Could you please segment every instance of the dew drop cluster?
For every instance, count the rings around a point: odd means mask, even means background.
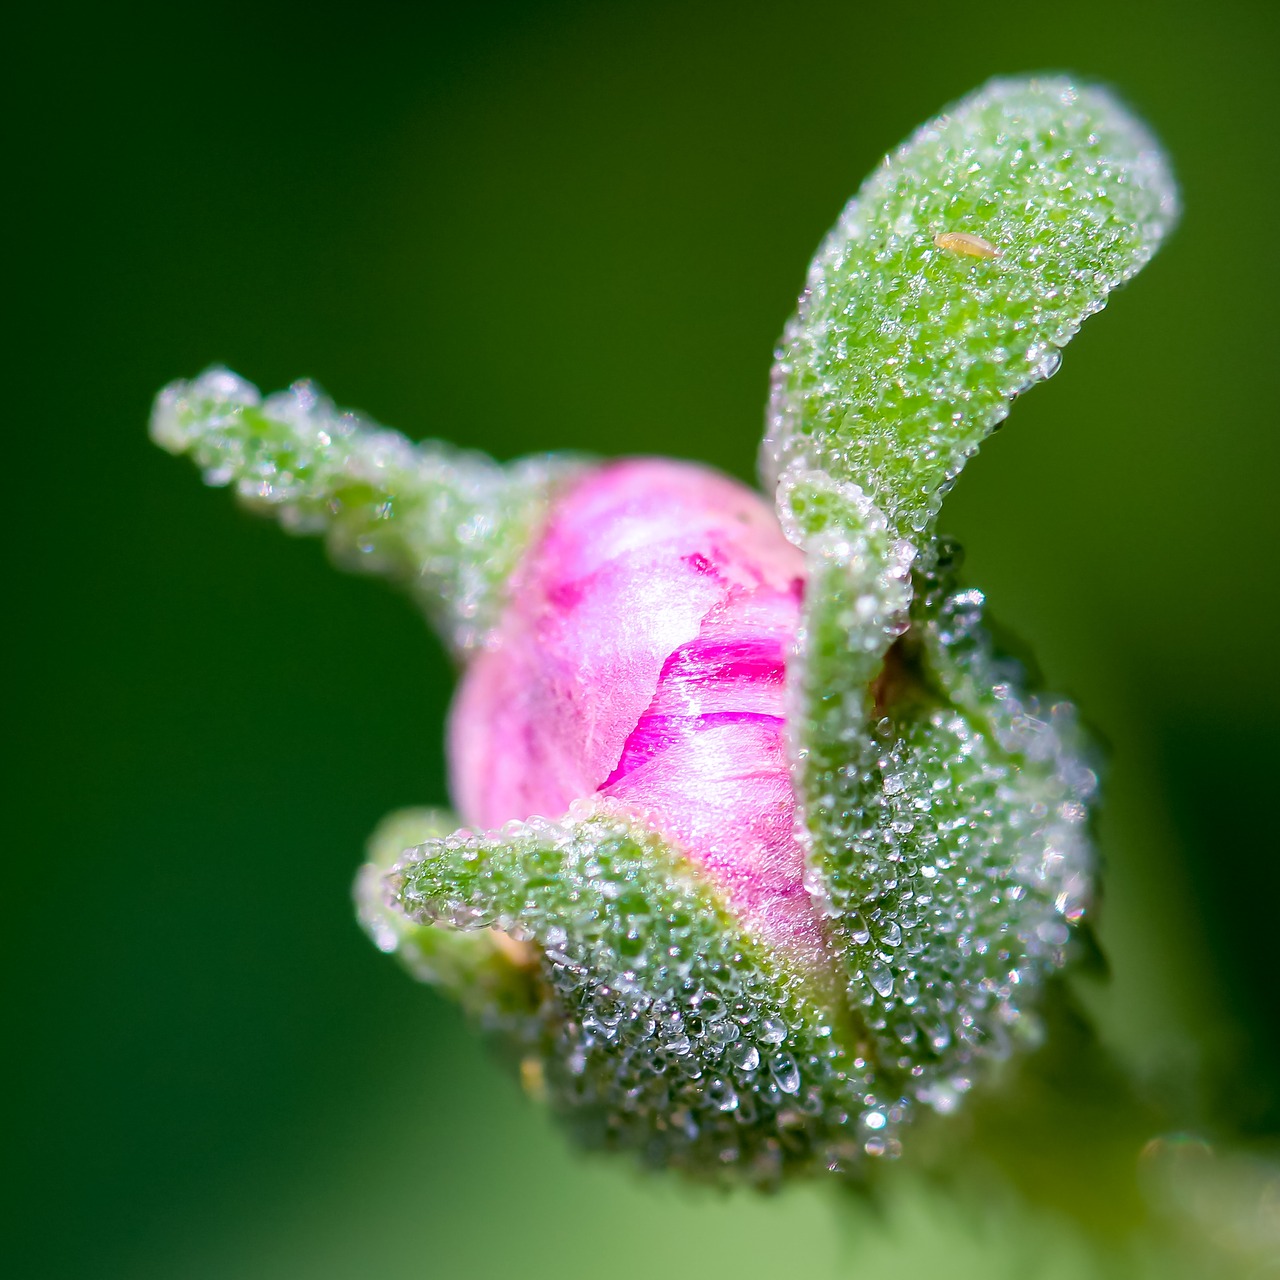
[[[1066,962],[1072,929],[1088,908],[1094,858],[1085,825],[1097,780],[1070,704],[1025,693],[1017,664],[997,658],[982,620],[983,597],[955,585],[956,548],[941,542],[917,569],[910,625],[886,658],[890,687],[875,691],[883,706],[851,685],[838,710],[797,727],[805,751],[804,796],[811,846],[810,884],[830,922],[832,947],[845,974],[847,995],[873,1040],[875,1059],[910,1099],[949,1112],[973,1082],[975,1068],[1036,1040],[1035,1003],[1045,977]],[[823,694],[832,693],[829,667]]]
[[[1040,81],[996,80],[923,127],[877,168],[846,207],[813,261],[797,311],[783,334],[774,371],[761,464],[769,482],[795,464],[857,481],[900,533],[910,536],[926,529],[967,457],[1007,414],[1011,399],[1057,369],[1062,348],[1086,318],[1104,305],[1108,291],[1134,274],[1151,256],[1177,217],[1176,189],[1159,146],[1140,123],[1104,90],[1049,77]],[[957,253],[943,246],[953,242],[989,244],[989,254]]]
[[[340,410],[306,379],[264,399],[254,386],[224,368],[212,368],[193,380],[174,382],[158,395],[151,420],[152,439],[173,454],[189,454],[210,486],[232,486],[244,504],[276,516],[290,533],[325,535],[333,558],[344,568],[391,577],[406,587],[457,651],[463,652],[483,642],[501,605],[505,585],[557,486],[579,469],[577,463],[561,458],[532,458],[505,467],[484,455],[436,442],[416,443],[353,412]]]
[[[536,1077],[581,1140],[592,1146],[632,1150],[651,1165],[682,1168],[698,1177],[771,1186],[789,1171],[854,1168],[869,1150],[880,1155],[897,1150],[890,1127],[902,1118],[899,1097],[886,1095],[852,1023],[831,1017],[809,975],[794,972],[744,931],[709,884],[659,837],[629,817],[585,809],[574,821],[513,824],[497,838],[460,833],[411,849],[388,875],[389,905],[409,920],[469,932],[499,930],[506,939],[532,943],[540,993],[535,1016],[509,1019],[502,1029],[517,1056],[537,1058]]]

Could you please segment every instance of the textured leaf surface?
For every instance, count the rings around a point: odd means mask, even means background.
[[[333,557],[344,567],[388,576],[406,587],[457,650],[466,650],[482,640],[500,606],[508,578],[557,485],[578,470],[571,459],[534,458],[505,467],[484,456],[431,441],[417,444],[352,412],[340,411],[308,381],[263,399],[253,386],[226,370],[214,368],[194,380],[173,383],[158,395],[151,421],[152,438],[171,453],[191,455],[209,485],[233,485],[246,505],[275,514],[289,531],[302,534],[325,534]]]
[[[1023,674],[1013,662],[997,660],[982,621],[982,594],[958,588],[952,578],[954,550],[933,546],[918,572],[910,626],[890,650],[874,686],[828,659],[839,647],[839,627],[851,624],[850,644],[866,643],[859,609],[840,609],[831,590],[811,606],[805,639],[814,682],[796,687],[801,704],[793,720],[800,806],[809,842],[810,886],[828,915],[832,950],[845,973],[850,1004],[860,1010],[883,1071],[914,1099],[948,1112],[971,1083],[978,1060],[1004,1058],[1017,1041],[1033,1041],[1038,1031],[1032,1011],[1044,977],[1064,963],[1071,930],[1087,909],[1094,858],[1085,823],[1096,786],[1070,704],[1022,693]]]
[[[808,580],[798,657],[788,668],[793,773],[807,847],[809,886],[829,918],[829,942],[883,1072],[911,1098],[948,1111],[970,1083],[978,1059],[1004,1056],[1017,1038],[1035,1036],[1030,1010],[1043,977],[1064,963],[1071,925],[1087,911],[1093,860],[1085,822],[1096,784],[1069,704],[1028,694],[1017,666],[997,659],[982,620],[983,597],[954,583],[955,548],[937,541],[932,525],[942,499],[966,459],[1006,414],[1011,398],[1057,367],[1059,349],[1109,292],[1149,258],[1175,217],[1175,191],[1159,151],[1140,126],[1103,91],[1047,80],[994,82],[920,130],[863,185],[820,250],[779,352],[763,459],[788,536],[806,551]]]
[[[1006,415],[1012,398],[1057,369],[1060,349],[1114,288],[1148,261],[1177,216],[1175,188],[1160,151],[1143,126],[1102,89],[1046,80],[996,80],[923,127],[876,170],[843,212],[810,268],[797,313],[785,329],[775,367],[762,464],[769,483],[789,468],[816,469],[858,485],[898,534],[912,537],[928,528],[947,489],[968,457]],[[989,243],[996,256],[981,256],[959,235]]]
[[[387,902],[383,877],[408,849],[456,831],[458,824],[453,814],[441,810],[421,808],[395,811],[384,818],[369,840],[368,859],[358,874],[353,888],[359,922],[379,950],[396,957],[409,973],[459,1002],[481,1028],[522,1045],[535,1040],[540,1033],[539,1007],[542,997],[536,978],[536,956],[490,929],[464,932],[414,922]]]
[[[771,1183],[787,1168],[844,1167],[897,1148],[893,1132],[905,1113],[901,1098],[877,1092],[877,1072],[851,1041],[852,1025],[837,1026],[813,998],[805,980],[779,966],[776,956],[750,938],[703,879],[660,839],[625,818],[602,813],[566,823],[513,824],[500,838],[460,834],[425,844],[405,856],[387,879],[392,902],[412,919],[470,931],[491,926],[537,945],[547,994],[541,1064],[550,1095],[589,1144],[634,1148],[652,1163],[677,1165],[701,1177]]]

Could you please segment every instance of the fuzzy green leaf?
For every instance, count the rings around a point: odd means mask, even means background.
[[[830,496],[837,487],[828,480],[825,503],[800,502],[808,522],[790,531],[807,549],[811,575],[798,658],[792,665],[790,725],[798,806],[807,842],[807,884],[827,918],[829,948],[844,972],[850,1005],[860,1012],[884,1075],[914,1100],[948,1112],[971,1083],[977,1060],[1004,1058],[1016,1041],[1035,1038],[1034,1006],[1044,977],[1065,962],[1071,929],[1087,909],[1093,858],[1085,822],[1096,784],[1069,704],[1024,693],[1021,669],[997,657],[982,621],[982,596],[954,584],[955,548],[931,543],[911,582],[912,549],[905,541],[887,545],[883,517],[855,491],[842,506]],[[798,493],[818,491],[817,481],[789,481],[782,507],[794,512]]]
[[[836,1025],[814,998],[807,979],[782,967],[777,956],[750,938],[698,871],[644,826],[608,810],[586,813],[569,822],[512,824],[498,837],[460,833],[407,852],[387,879],[391,899],[410,919],[467,930],[491,927],[537,946],[547,995],[542,1071],[551,1099],[587,1143],[635,1149],[651,1162],[678,1166],[701,1178],[771,1184],[786,1170],[850,1167],[866,1156],[896,1150],[894,1132],[906,1113],[906,1100],[880,1090],[876,1066],[863,1058],[850,1020]]]
[[[225,369],[213,368],[191,382],[173,382],[158,395],[151,419],[151,437],[172,454],[190,454],[210,485],[233,485],[246,505],[276,515],[291,533],[326,535],[331,554],[345,568],[387,576],[404,586],[458,651],[481,643],[501,604],[508,579],[557,486],[578,470],[570,458],[533,458],[504,467],[486,456],[430,441],[417,444],[354,413],[339,410],[308,381],[263,399],[254,387]]]
[[[770,484],[789,468],[819,470],[860,487],[898,535],[914,539],[929,528],[947,489],[978,445],[1006,416],[1011,399],[1057,369],[1060,349],[1115,288],[1148,261],[1176,218],[1176,190],[1160,149],[1141,124],[1104,91],[1060,79],[994,81],[927,124],[880,166],[851,201],[813,260],[796,314],[785,329],[775,367],[762,467]]]
[[[380,951],[394,955],[409,973],[458,1001],[482,1028],[521,1043],[537,1037],[539,996],[529,958],[491,930],[464,932],[413,922],[388,901],[383,878],[406,850],[458,830],[457,818],[443,810],[419,808],[395,811],[384,818],[368,841],[368,861],[360,868],[353,889],[359,923]]]

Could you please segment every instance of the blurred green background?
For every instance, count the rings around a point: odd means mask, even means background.
[[[1264,3],[1007,4],[655,3],[419,6],[376,0],[344,7],[207,0],[189,5],[29,7],[10,49],[13,137],[9,444],[16,773],[6,901],[8,1274],[35,1277],[424,1277],[1087,1276],[1128,1272],[1126,1200],[1099,1246],[1087,1188],[1126,1182],[1145,1137],[1172,1127],[1232,1148],[1265,1150],[1280,1129],[1280,1004],[1277,994],[1277,587],[1277,17]],[[445,801],[441,738],[452,673],[410,607],[379,585],[331,572],[317,543],[288,540],[145,441],[148,404],[159,385],[220,360],[268,389],[304,374],[390,425],[511,455],[559,447],[693,456],[751,476],[771,350],[820,235],[885,149],[989,74],[1064,68],[1112,83],[1164,138],[1185,189],[1185,222],[1153,266],[1073,343],[1052,386],[1027,397],[957,487],[943,521],[969,547],[968,574],[1109,743],[1108,802],[1099,828],[1109,874],[1100,930],[1112,977],[1076,983],[1109,1055],[1147,1107],[1129,1129],[1108,1120],[1105,1076],[1075,1071],[1061,1037],[1042,1112],[1069,1131],[1035,1138],[1040,1177],[963,1119],[955,1186],[907,1161],[887,1173],[874,1206],[813,1187],[766,1199],[708,1194],[573,1154],[466,1031],[457,1012],[373,951],[354,926],[347,893],[366,833],[389,807]]]

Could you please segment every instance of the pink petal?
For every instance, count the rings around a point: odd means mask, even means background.
[[[523,563],[493,647],[477,656],[464,676],[450,721],[450,752],[455,798],[468,825],[493,829],[512,819],[562,815],[573,800],[597,793],[646,813],[679,848],[713,875],[745,919],[776,944],[808,949],[820,945],[820,930],[801,879],[803,869],[784,739],[785,665],[798,622],[803,580],[803,556],[783,536],[771,510],[755,492],[705,468],[654,458],[609,463],[589,473],[559,500],[546,529]]]

